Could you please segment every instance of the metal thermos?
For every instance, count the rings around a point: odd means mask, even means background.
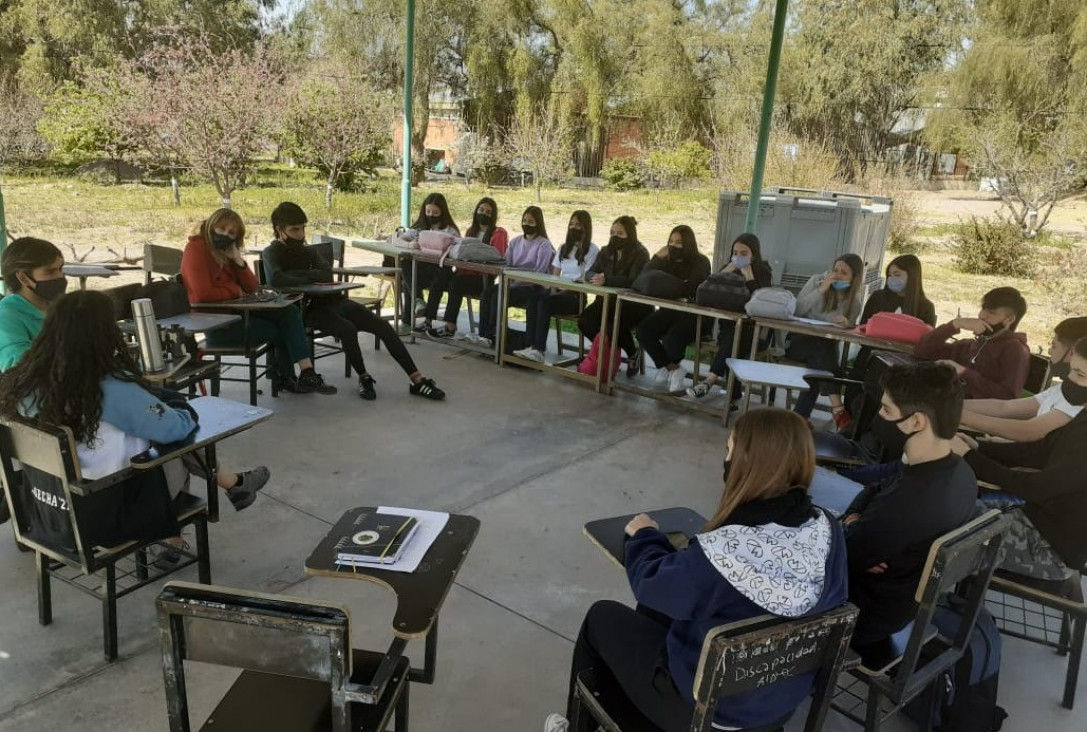
[[[131,305],[142,364],[144,371],[150,373],[162,371],[165,367],[160,336],[153,309],[152,302],[149,298],[139,298],[132,301]]]

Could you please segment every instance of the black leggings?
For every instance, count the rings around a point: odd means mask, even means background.
[[[650,356],[658,369],[671,364],[678,364],[683,360],[687,348],[693,341],[697,330],[698,316],[670,309],[662,308],[644,318],[636,329],[638,340],[646,354]]]
[[[337,301],[311,305],[306,314],[308,324],[338,339],[353,369],[361,376],[367,372],[358,338],[359,331],[375,334],[404,371],[409,376],[418,370],[408,351],[390,323],[377,315],[370,309],[358,302],[345,298]]]
[[[616,336],[620,347],[629,356],[633,356],[636,350],[636,346],[633,336],[633,329],[648,315],[653,311],[653,307],[639,303],[629,302],[624,304],[619,323],[619,332]],[[602,297],[598,297],[584,309],[578,319],[578,328],[584,336],[591,340],[601,331],[601,314],[603,306]],[[609,308],[608,322],[603,324],[603,331],[609,334],[613,325],[614,301]]]
[[[676,687],[668,667],[666,641],[669,627],[667,618],[651,611],[635,610],[615,601],[601,600],[591,606],[583,622],[574,649],[568,697],[567,716],[572,718],[574,693],[578,674],[590,668],[601,674],[610,675],[637,709],[651,722],[667,732],[687,732],[693,716],[693,702]]]

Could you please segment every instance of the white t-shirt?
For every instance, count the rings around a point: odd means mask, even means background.
[[[560,270],[560,276],[565,279],[572,280],[583,279],[585,273],[589,271],[594,263],[600,251],[598,246],[594,243],[590,244],[583,263],[579,264],[574,253],[564,259],[560,259],[561,251],[561,246],[557,248],[551,266]]]
[[[1083,408],[1082,406],[1074,406],[1067,401],[1061,391],[1061,385],[1057,384],[1033,396],[1038,403],[1038,409],[1037,416],[1042,416],[1054,410],[1059,411],[1067,415],[1071,418],[1075,418]]]

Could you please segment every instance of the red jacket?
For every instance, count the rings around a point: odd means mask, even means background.
[[[210,248],[199,235],[189,236],[183,255],[181,265],[182,277],[190,303],[205,303],[236,299],[244,293],[254,293],[259,286],[255,275],[247,265],[240,267],[229,261],[224,266],[220,266],[213,256]]]
[[[948,343],[947,339],[959,332],[953,323],[947,323],[926,334],[914,347],[914,357],[925,360],[949,359],[965,367],[962,378],[966,386],[966,397],[973,399],[989,398],[1002,399],[1014,399],[1020,396],[1028,375],[1030,356],[1025,334],[1006,330],[991,338],[967,338]]]

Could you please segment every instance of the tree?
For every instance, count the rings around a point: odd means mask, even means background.
[[[43,115],[42,105],[36,98],[23,93],[14,83],[6,84],[0,81],[0,168],[10,164],[18,164],[43,157],[46,152],[46,142],[37,130],[37,126]]]
[[[296,84],[288,95],[287,110],[283,120],[284,150],[303,163],[318,168],[326,177],[326,207],[331,209],[334,190],[359,173],[373,171],[391,142],[388,132],[393,115],[393,105],[388,95],[378,92],[366,82],[342,68],[326,69],[326,74],[309,78]]]
[[[113,164],[116,182],[121,182],[121,162],[134,151],[134,147],[117,124],[120,118],[116,103],[117,89],[92,89],[80,86],[73,82],[63,82],[49,98],[38,126],[40,132],[51,144],[53,157],[64,164],[78,165],[94,161],[104,157]]]
[[[570,129],[559,116],[556,105],[552,103],[522,110],[515,116],[513,124],[507,135],[506,143],[512,166],[520,165],[532,173],[537,202],[542,201],[541,189],[544,182],[552,183],[562,181],[569,177],[572,167],[572,150]]]
[[[464,176],[466,189],[470,190],[471,179],[476,176],[488,186],[497,183],[509,164],[508,152],[500,142],[498,134],[493,130],[488,134],[472,131],[462,124],[454,146],[456,154],[455,170]]]
[[[1083,178],[1082,167],[1087,159],[1087,129],[1083,121],[1087,112],[1087,5],[1050,0],[1022,4],[1013,0],[984,0],[977,3],[978,20],[968,46],[959,63],[941,79],[945,92],[926,135],[939,148],[964,151],[976,160],[982,174],[995,178],[1006,216],[1028,234],[1043,228],[1056,201]]]

